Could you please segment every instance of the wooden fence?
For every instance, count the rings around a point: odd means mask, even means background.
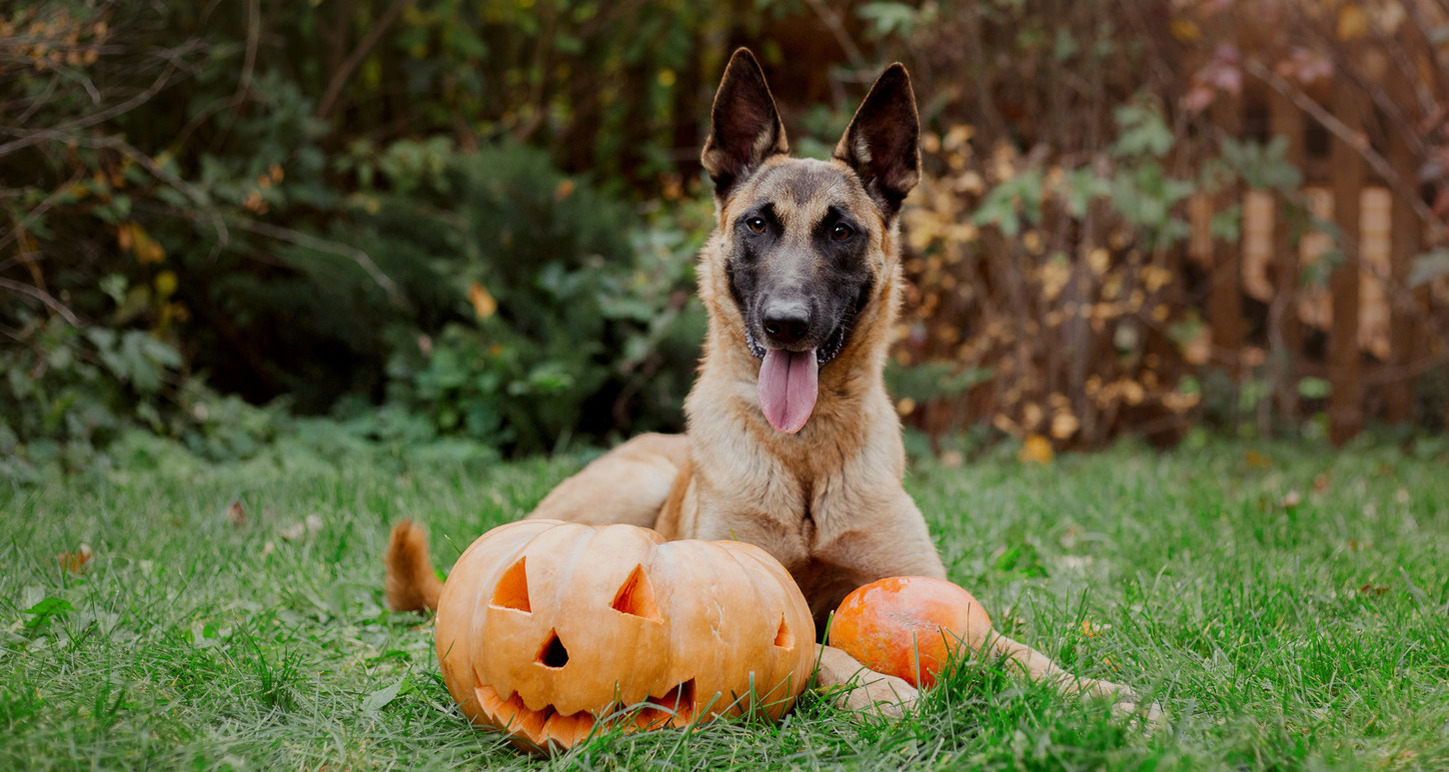
[[[1266,377],[1272,387],[1272,399],[1281,415],[1300,415],[1300,382],[1311,376],[1332,385],[1325,404],[1332,442],[1341,443],[1356,435],[1369,417],[1402,424],[1415,418],[1415,381],[1440,349],[1430,287],[1410,288],[1410,267],[1424,244],[1413,153],[1397,132],[1388,132],[1383,148],[1372,145],[1364,126],[1372,106],[1361,90],[1341,81],[1330,85],[1319,108],[1294,101],[1267,86],[1219,101],[1212,118],[1224,134],[1263,141],[1279,136],[1288,138],[1287,161],[1305,172],[1303,188],[1291,196],[1236,188],[1214,199],[1203,197],[1192,202],[1189,256],[1209,271],[1205,314],[1211,329],[1213,358],[1237,377]],[[1213,238],[1209,222],[1215,212],[1238,203],[1243,208],[1238,242]],[[1302,226],[1314,218],[1335,224],[1337,235]],[[1327,271],[1327,283],[1303,281]]]

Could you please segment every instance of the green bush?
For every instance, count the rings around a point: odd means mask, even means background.
[[[384,266],[402,262],[392,250],[430,252],[436,293],[447,289],[448,314],[439,330],[394,331],[387,368],[389,400],[431,414],[439,433],[458,433],[511,449],[544,451],[568,436],[598,437],[614,431],[680,427],[679,409],[698,349],[698,312],[687,309],[693,257],[703,231],[657,222],[647,234],[627,208],[553,169],[544,153],[507,145],[460,157],[432,182],[437,209],[419,212],[416,189],[407,198],[385,197],[362,224]]]

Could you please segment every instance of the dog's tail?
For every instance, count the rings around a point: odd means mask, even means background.
[[[389,605],[395,611],[410,611],[437,608],[443,584],[437,576],[430,562],[426,534],[423,528],[409,520],[403,520],[393,527],[384,560],[386,570],[385,587]]]

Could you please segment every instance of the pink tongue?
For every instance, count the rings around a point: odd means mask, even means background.
[[[764,414],[771,425],[778,431],[792,434],[799,431],[809,419],[817,398],[818,368],[815,349],[802,352],[792,352],[780,350],[768,350],[761,366],[758,384],[758,394]]]

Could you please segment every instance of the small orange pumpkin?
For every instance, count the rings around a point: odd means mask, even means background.
[[[983,607],[969,592],[949,581],[927,577],[891,577],[859,587],[846,596],[835,613],[830,624],[829,642],[871,670],[899,677],[918,687],[931,686],[951,655],[964,645],[974,649],[982,646],[991,632],[991,621]]]
[[[688,725],[721,716],[755,712],[779,719],[803,689],[813,667],[815,631],[808,604],[786,570],[764,550],[744,542],[666,541],[655,531],[628,525],[593,526],[548,520],[525,520],[497,527],[477,539],[460,557],[443,587],[436,620],[437,652],[448,689],[461,709],[475,724],[503,730],[520,748],[557,751],[588,737],[598,722],[629,706],[644,705],[624,727],[629,730]]]

